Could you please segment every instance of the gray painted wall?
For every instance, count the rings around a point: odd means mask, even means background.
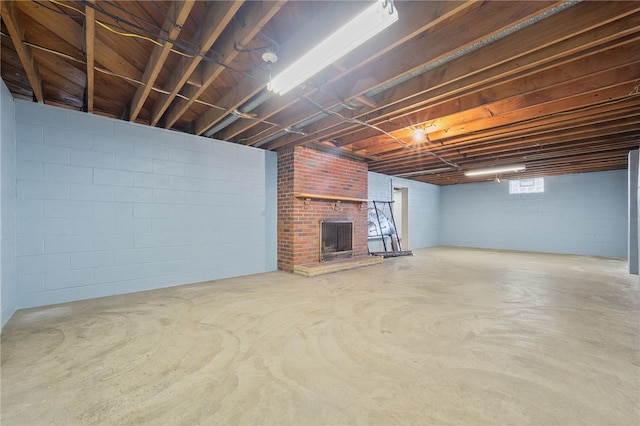
[[[276,270],[276,153],[195,136],[18,100],[16,104],[17,176],[17,228],[18,308],[24,308]]]
[[[15,311],[17,303],[16,265],[15,251],[16,237],[16,219],[15,214],[16,192],[16,180],[15,155],[16,151],[15,138],[15,105],[11,94],[3,81],[0,85],[0,205],[0,279],[1,283],[0,298],[2,310],[1,319],[3,326]]]
[[[446,245],[561,253],[627,257],[627,170],[545,177],[545,193],[509,195],[508,182],[497,183],[493,182],[448,186],[442,187],[440,191],[441,244]]]
[[[639,215],[640,199],[640,169],[639,165],[640,159],[638,150],[634,150],[629,153],[628,158],[628,225],[629,229],[628,250],[629,273],[638,275],[639,271],[640,248],[639,244],[640,236],[640,219]]]
[[[369,172],[368,177],[368,199],[378,201],[393,201],[393,187],[408,188],[409,222],[409,247],[402,247],[406,249],[415,249],[435,246],[439,244],[440,239],[439,224],[440,220],[439,197],[441,188],[435,185]]]

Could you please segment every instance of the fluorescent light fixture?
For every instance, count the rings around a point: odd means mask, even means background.
[[[512,172],[520,172],[526,170],[526,166],[522,165],[514,165],[512,166],[505,166],[490,168],[482,169],[478,169],[465,172],[464,175],[469,177],[474,176],[497,174]]]
[[[398,20],[398,14],[393,1],[378,0],[373,4],[308,52],[279,74],[273,78],[269,85],[269,90],[281,95],[286,93],[345,55]]]

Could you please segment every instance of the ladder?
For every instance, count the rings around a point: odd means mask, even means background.
[[[375,240],[381,238],[382,242],[383,251],[371,251],[369,243],[369,254],[386,257],[392,257],[413,255],[412,251],[402,249],[401,240],[397,232],[392,207],[393,201],[372,201],[373,205],[369,207],[368,216],[368,240]]]

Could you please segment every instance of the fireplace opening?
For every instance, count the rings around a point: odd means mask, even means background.
[[[325,261],[343,258],[348,258],[353,256],[353,221],[320,221],[320,261]]]

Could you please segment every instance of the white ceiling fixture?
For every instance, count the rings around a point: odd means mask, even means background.
[[[469,177],[476,176],[497,174],[513,172],[520,172],[526,170],[526,165],[513,165],[511,166],[503,166],[490,168],[482,169],[471,170],[464,173],[465,176]]]
[[[261,56],[263,61],[269,64],[272,64],[277,62],[278,58],[277,54],[271,50],[266,50]]]
[[[268,87],[272,91],[280,95],[285,94],[368,40],[398,20],[398,13],[392,0],[379,0],[365,10],[313,48],[271,80]]]

